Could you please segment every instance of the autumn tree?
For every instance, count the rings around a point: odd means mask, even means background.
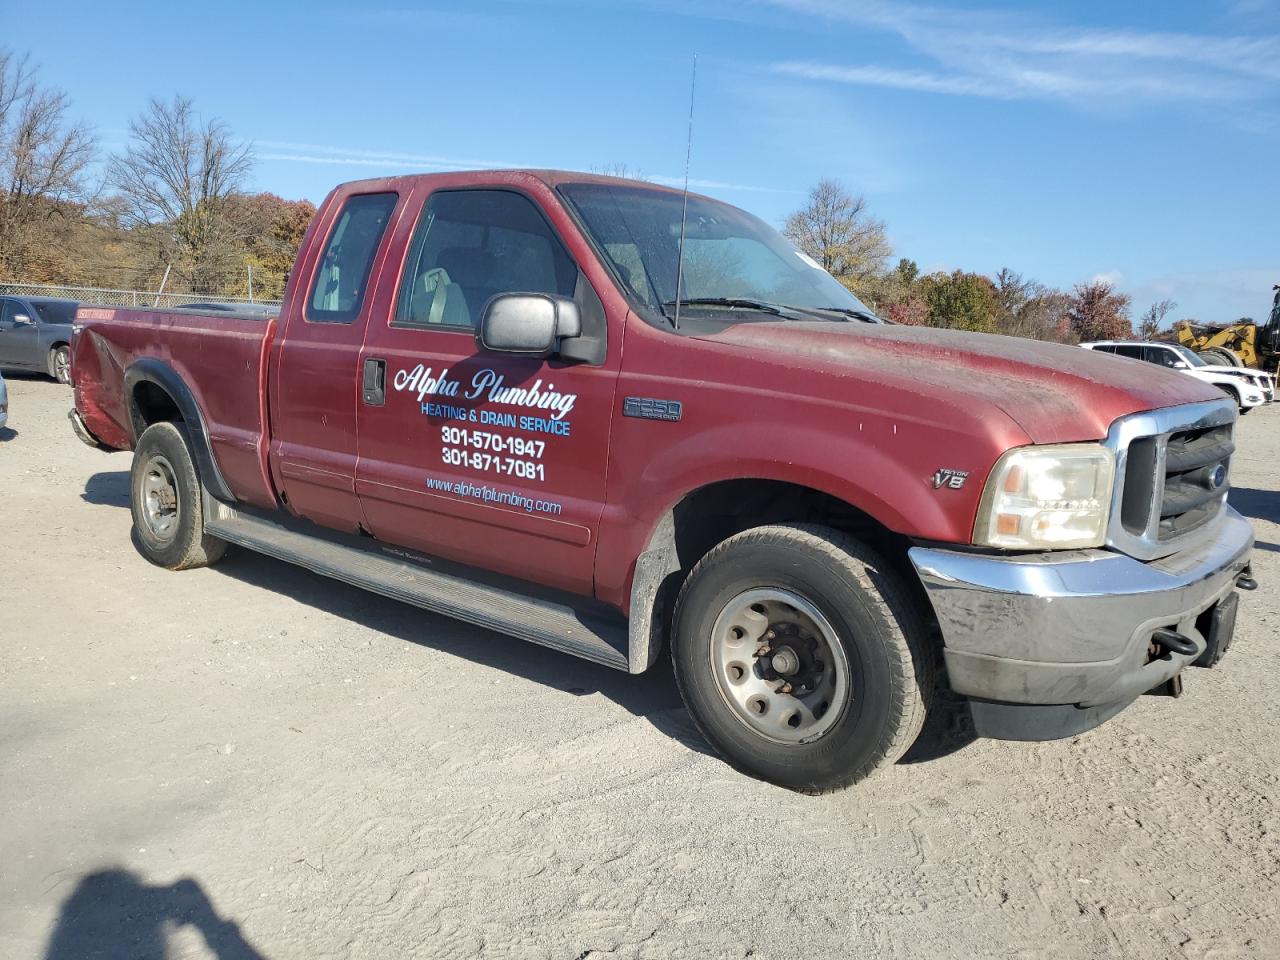
[[[1129,312],[1132,297],[1115,291],[1111,283],[1097,280],[1087,283],[1077,284],[1066,311],[1072,334],[1080,341],[1132,338],[1133,333]]]
[[[253,286],[252,293],[255,299],[281,299],[286,281],[307,228],[316,212],[315,206],[307,200],[288,201],[272,193],[264,192],[256,194],[233,194],[227,198],[227,216],[242,239],[241,249],[247,266],[252,265]],[[245,286],[244,293],[249,294],[247,269],[242,276],[236,278],[236,284]]]
[[[69,121],[69,100],[64,92],[41,85],[28,59],[0,49],[0,273],[19,277],[32,272],[33,260],[39,262],[42,235],[48,233],[55,219],[79,216],[79,201],[84,200],[86,171],[97,147],[89,127]]]
[[[884,223],[869,214],[864,196],[852,194],[836,180],[823,179],[810,191],[806,204],[786,218],[784,233],[799,249],[812,258],[844,285],[856,293],[866,293],[879,279],[891,250]]]
[[[129,124],[130,146],[110,162],[109,179],[126,203],[126,217],[133,227],[155,228],[164,245],[160,253],[193,292],[217,292],[228,276],[244,271],[234,244],[243,234],[231,213],[229,198],[239,190],[253,165],[249,147],[234,140],[225,124],[216,119],[202,120],[187,97],[176,96],[170,102],[153,99],[145,110]]]
[[[1141,340],[1152,340],[1160,329],[1166,316],[1176,307],[1176,303],[1168,299],[1164,299],[1151,305],[1139,320],[1138,336]]]

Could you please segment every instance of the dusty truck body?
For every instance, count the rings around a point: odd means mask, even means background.
[[[637,674],[669,648],[682,694],[702,732],[738,768],[801,790],[843,786],[896,759],[915,739],[938,680],[968,699],[979,733],[1018,740],[1062,737],[1093,727],[1192,664],[1214,665],[1230,643],[1238,586],[1250,587],[1251,526],[1225,503],[1236,410],[1216,389],[1177,374],[1063,346],[886,324],[760,221],[720,202],[648,185],[569,173],[518,171],[401,177],[342,185],[323,203],[301,246],[279,316],[97,308],[80,311],[73,347],[74,429],[86,443],[135,451],[132,484],[136,541],[149,560],[176,569],[216,561],[228,541],[417,605]]]

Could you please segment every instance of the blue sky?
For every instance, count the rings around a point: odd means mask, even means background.
[[[46,80],[71,94],[74,114],[96,126],[106,149],[122,147],[129,118],[151,97],[182,93],[256,145],[255,188],[318,201],[338,181],[392,173],[481,166],[626,167],[670,183],[683,173],[691,56],[699,57],[692,175],[695,186],[779,223],[819,177],[835,177],[868,198],[873,213],[886,221],[896,254],[913,258],[925,269],[1015,270],[1055,286],[1105,276],[1134,297],[1135,316],[1156,298],[1178,301],[1177,315],[1213,320],[1266,315],[1280,266],[1280,0],[1180,0],[1135,4],[1080,0],[1070,4],[918,3],[865,0],[531,0],[524,2],[347,3],[69,4],[4,2],[5,45],[32,54]]]

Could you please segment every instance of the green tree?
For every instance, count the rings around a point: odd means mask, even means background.
[[[928,324],[935,327],[982,332],[991,332],[995,329],[997,308],[996,289],[991,280],[983,275],[957,270],[950,274],[936,273],[925,277],[920,283],[924,299],[928,306]]]

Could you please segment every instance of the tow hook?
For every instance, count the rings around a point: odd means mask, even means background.
[[[1193,641],[1171,629],[1159,628],[1152,635],[1152,642],[1166,651],[1186,656],[1195,656],[1198,652],[1198,648]]]
[[[1238,576],[1236,580],[1236,587],[1245,591],[1251,591],[1256,590],[1258,585],[1256,580],[1251,576],[1251,568],[1245,568]]]

